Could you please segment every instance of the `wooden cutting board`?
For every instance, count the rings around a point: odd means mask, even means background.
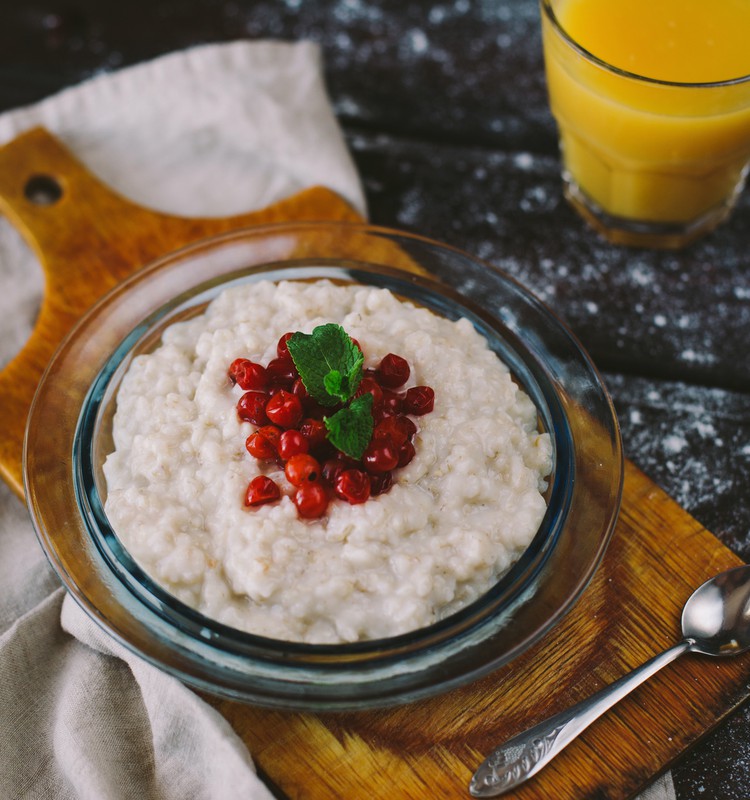
[[[627,462],[621,517],[604,561],[579,602],[556,629],[518,659],[474,684],[429,700],[390,709],[334,714],[299,714],[261,709],[209,697],[242,737],[263,774],[282,796],[293,798],[467,798],[467,784],[474,769],[492,747],[542,719],[587,696],[678,640],[680,608],[693,589],[711,575],[742,562],[631,464]],[[0,374],[0,474],[21,497],[21,449],[25,419],[37,382],[57,343],[86,309],[108,289],[152,259],[205,236],[245,226],[283,220],[358,220],[355,211],[329,189],[313,188],[258,212],[222,219],[186,219],[146,210],[113,193],[78,163],[59,141],[37,128],[0,149],[0,209],[19,228],[40,258],[46,279],[46,293],[36,329],[23,351]],[[750,655],[721,661],[690,655],[666,668],[589,729],[540,774],[511,796],[557,800],[627,798],[636,793],[749,695]]]

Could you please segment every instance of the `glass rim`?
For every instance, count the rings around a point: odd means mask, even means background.
[[[679,89],[703,89],[722,88],[750,84],[750,73],[734,78],[718,81],[694,82],[684,82],[653,78],[618,67],[597,56],[577,42],[565,29],[557,17],[552,6],[552,0],[540,0],[543,12],[555,30],[571,48],[588,61],[614,74],[624,78],[655,86],[669,87]]]

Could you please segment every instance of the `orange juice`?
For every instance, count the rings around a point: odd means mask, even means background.
[[[551,107],[558,123],[569,196],[586,217],[613,240],[634,243],[680,245],[711,228],[727,214],[742,183],[750,151],[750,0],[542,0],[544,51]]]

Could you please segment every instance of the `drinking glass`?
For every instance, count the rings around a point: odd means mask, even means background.
[[[564,193],[571,204],[592,226],[613,243],[643,247],[680,248],[712,230],[729,215],[742,188],[750,160],[750,75],[719,82],[699,83],[658,80],[633,74],[603,61],[585,49],[561,26],[559,9],[566,0],[541,0],[542,34],[550,107],[558,125],[563,163]]]

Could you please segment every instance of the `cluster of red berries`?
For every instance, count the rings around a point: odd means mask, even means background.
[[[434,392],[429,386],[417,386],[399,392],[410,376],[410,367],[406,360],[395,354],[387,354],[375,369],[366,369],[354,397],[372,393],[373,435],[360,460],[348,457],[329,442],[323,416],[335,413],[338,407],[324,407],[308,394],[288,350],[287,341],[294,334],[286,332],[277,343],[277,356],[265,366],[243,358],[234,360],[228,370],[229,379],[245,391],[236,404],[239,419],[252,423],[258,429],[246,439],[246,450],[259,461],[274,461],[283,466],[286,478],[295,488],[293,499],[299,515],[304,518],[318,518],[324,514],[332,497],[337,497],[352,504],[363,503],[370,497],[386,492],[392,486],[393,470],[408,464],[415,455],[413,440],[418,428],[408,415],[421,416],[434,410]],[[282,493],[278,484],[267,476],[259,475],[247,486],[245,501],[246,506],[258,506],[278,499]]]

